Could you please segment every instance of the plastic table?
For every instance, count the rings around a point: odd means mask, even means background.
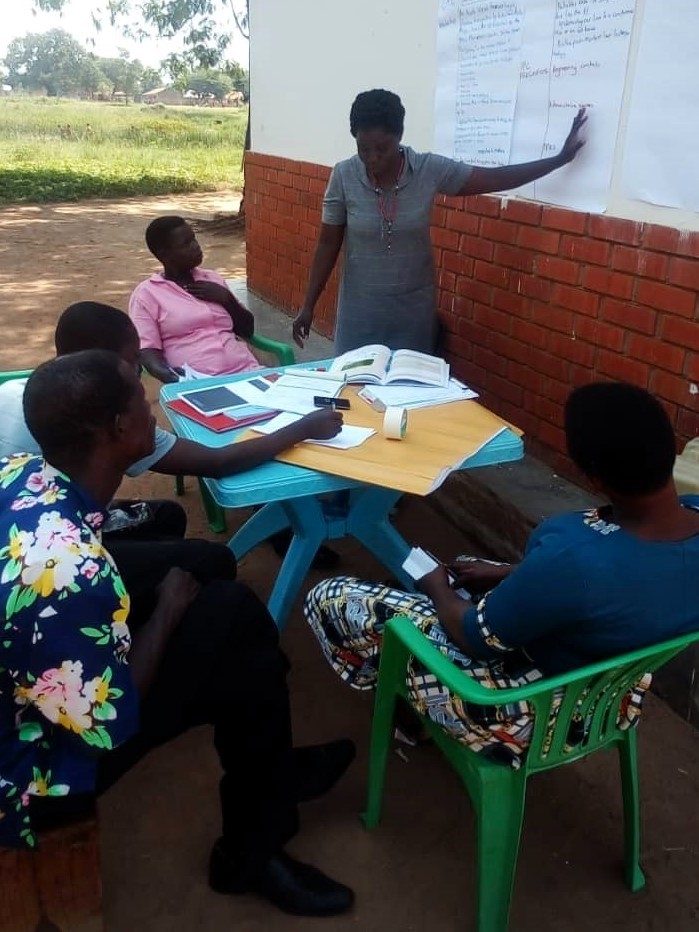
[[[359,541],[405,585],[412,587],[414,581],[401,569],[410,547],[390,522],[389,513],[403,492],[275,461],[271,461],[254,469],[225,478],[204,480],[216,502],[224,508],[233,508],[263,505],[229,541],[229,545],[239,559],[280,530],[291,528],[294,536],[282,563],[267,606],[279,628],[283,627],[319,546],[326,541],[351,536]],[[161,391],[161,403],[176,435],[212,447],[226,446],[248,428],[217,434],[169,409],[165,402],[175,399],[186,383],[164,385]],[[461,470],[519,460],[523,455],[523,441],[512,431],[506,429],[460,465]],[[236,376],[223,376],[195,382],[197,388],[251,378],[250,372]],[[347,503],[338,504],[338,497],[326,494],[348,489]],[[276,367],[259,371],[259,375],[283,370]],[[305,362],[293,368],[309,368]],[[328,365],[326,361],[312,365]]]

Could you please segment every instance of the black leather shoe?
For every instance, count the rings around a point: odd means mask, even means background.
[[[340,739],[324,744],[294,748],[293,755],[295,770],[295,799],[299,804],[319,797],[330,791],[343,775],[356,755],[356,747],[350,739]]]
[[[303,916],[333,916],[349,911],[354,902],[354,893],[350,888],[333,880],[314,867],[298,861],[282,851],[268,860],[262,868],[251,876],[247,876],[233,862],[225,852],[221,838],[212,849],[209,868],[209,884],[214,891],[225,894],[254,893],[270,902],[285,913]]]

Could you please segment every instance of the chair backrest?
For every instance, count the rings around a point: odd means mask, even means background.
[[[528,699],[535,714],[533,731],[526,761],[527,770],[531,772],[548,769],[576,760],[619,740],[622,731],[632,725],[633,710],[628,714],[629,703],[633,704],[634,691],[645,674],[651,674],[689,644],[699,639],[699,631],[682,638],[660,644],[611,661],[615,665],[605,670],[594,668],[595,672],[588,676],[578,677],[586,671],[576,671],[576,678],[566,684],[553,685]]]
[[[20,379],[28,378],[31,374],[33,370],[29,369],[23,370],[0,371],[0,384],[10,381]]]

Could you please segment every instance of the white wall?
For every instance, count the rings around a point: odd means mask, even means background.
[[[354,153],[354,141],[349,132],[349,109],[357,92],[381,86],[400,94],[406,109],[405,141],[419,151],[433,146],[436,61],[436,24],[438,0],[250,0],[251,50],[252,149],[259,152],[328,166]],[[624,137],[631,89],[627,82],[607,214],[699,231],[699,214],[630,200],[619,194]],[[628,68],[633,70],[645,0],[636,0],[636,15]]]

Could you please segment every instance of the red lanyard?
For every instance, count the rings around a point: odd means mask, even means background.
[[[403,169],[405,158],[404,152],[401,150],[401,161],[393,187],[389,195],[375,183],[375,193],[377,197],[377,207],[381,220],[381,242],[385,241],[387,249],[391,250],[391,245],[393,226],[397,213],[397,203],[398,185]]]

